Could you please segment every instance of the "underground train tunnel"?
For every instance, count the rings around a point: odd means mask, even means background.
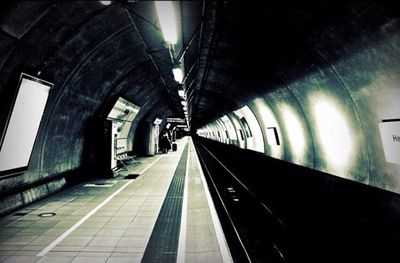
[[[287,1],[150,1],[120,0],[116,1],[20,1],[0,3],[0,262],[325,262],[371,261],[378,262],[397,262],[400,238],[400,13],[393,3],[373,1],[302,3]]]

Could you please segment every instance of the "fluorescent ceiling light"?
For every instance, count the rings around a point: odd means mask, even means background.
[[[172,69],[175,81],[179,82],[177,83],[182,83],[183,79],[184,75],[183,77],[183,72],[181,68],[177,67],[176,67]]]
[[[153,123],[153,124],[158,125],[162,123],[162,119],[158,118],[156,118]]]
[[[169,129],[171,125],[172,124],[168,123],[167,122],[166,129]]]
[[[186,106],[187,102],[186,104],[186,101],[181,101],[181,104],[184,106]]]
[[[103,5],[110,5],[111,3],[111,1],[101,1],[99,2]]]
[[[184,90],[178,90],[178,94],[180,97],[184,97],[185,93],[184,95]]]
[[[164,40],[168,43],[172,44],[176,44],[177,42],[177,27],[175,11],[173,5],[172,1],[155,1],[155,5],[159,20],[159,21],[164,38]]]

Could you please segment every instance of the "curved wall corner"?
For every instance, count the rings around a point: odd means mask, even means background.
[[[364,153],[368,154],[370,163],[369,168],[369,184],[373,186],[400,193],[400,164],[391,163],[386,161],[378,125],[384,120],[393,119],[400,119],[400,68],[399,64],[400,58],[400,33],[398,29],[393,33],[389,34],[382,28],[380,32],[373,36],[365,43],[359,43],[363,48],[353,45],[351,54],[342,54],[346,58],[333,63],[332,68],[336,73],[347,88],[351,96],[359,114],[364,133],[367,146]]]
[[[276,112],[276,116],[278,123],[280,123],[284,145],[285,160],[297,164],[312,168],[314,168],[314,148],[313,139],[311,135],[309,125],[302,109],[297,100],[287,88],[281,87],[281,88],[269,93],[264,96],[269,102],[270,107]]]

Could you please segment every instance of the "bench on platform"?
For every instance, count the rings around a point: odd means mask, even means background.
[[[134,163],[139,162],[135,159],[136,157],[136,155],[131,156],[127,154],[129,153],[127,152],[122,152],[124,153],[120,153],[115,156],[115,160],[121,164],[126,170],[127,168],[125,163],[133,161]]]

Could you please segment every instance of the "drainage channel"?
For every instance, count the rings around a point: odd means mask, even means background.
[[[180,227],[182,207],[186,168],[188,149],[188,143],[186,146],[181,157],[162,206],[149,241],[143,256],[142,261],[143,263],[150,262],[176,262],[178,246]]]

